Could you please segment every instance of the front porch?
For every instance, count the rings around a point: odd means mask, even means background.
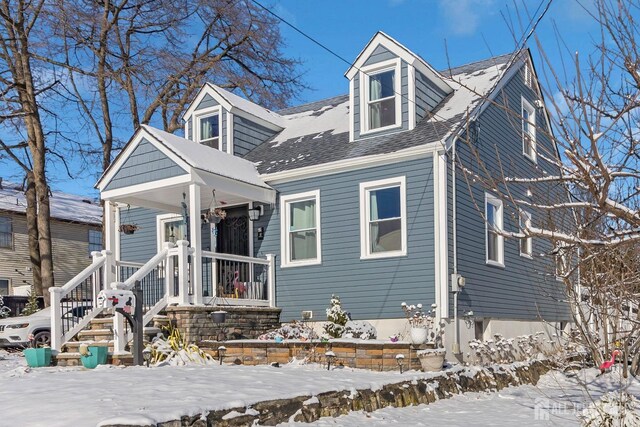
[[[104,310],[96,306],[97,293],[106,288],[132,289],[136,286],[143,291],[144,325],[168,306],[218,306],[275,307],[275,256],[271,254],[255,254],[253,247],[253,221],[261,212],[260,206],[275,204],[275,191],[261,180],[253,164],[234,156],[143,125],[98,183],[105,208],[104,242],[105,250],[93,254],[93,263],[63,287],[51,290],[52,306],[52,348],[57,351]],[[113,323],[114,352],[123,352],[130,337],[121,315],[115,314]],[[128,217],[131,207],[147,212],[152,221],[144,224],[131,223]],[[91,307],[82,319],[66,315],[80,300]],[[219,208],[230,214],[226,220],[212,217],[208,213]],[[136,259],[128,259],[122,254],[131,253],[130,247],[136,247]]]

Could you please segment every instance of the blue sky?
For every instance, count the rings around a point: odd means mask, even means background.
[[[504,18],[511,17],[519,38],[523,31],[518,23],[512,0],[268,0],[258,0],[279,15],[347,60],[353,61],[376,31],[383,31],[421,56],[437,70],[458,65],[513,51],[515,42]],[[344,76],[349,65],[283,24],[281,28],[286,41],[286,54],[303,61],[304,81],[311,88],[299,94],[298,100],[292,100],[293,105],[348,93],[348,82]],[[554,26],[559,29],[568,50],[572,52],[579,51],[583,56],[593,50],[592,34],[597,28],[585,10],[592,7],[589,0],[553,0],[549,11],[538,27],[536,32],[553,62],[560,68],[558,48]],[[88,173],[71,181],[62,170],[50,168],[49,173],[54,189],[91,197],[99,197],[93,188],[96,173]],[[524,0],[524,6],[532,13],[539,7],[541,0]],[[10,176],[13,169],[11,163],[0,163],[0,176]],[[539,60],[533,38],[528,42],[534,53],[534,60]]]

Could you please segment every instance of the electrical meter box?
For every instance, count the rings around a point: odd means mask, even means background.
[[[132,291],[126,290],[103,290],[98,294],[97,301],[97,305],[102,308],[119,308],[128,313],[133,313],[135,305],[135,297]]]

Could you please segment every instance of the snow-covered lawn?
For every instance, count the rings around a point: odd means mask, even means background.
[[[347,390],[369,387],[377,388],[384,384],[433,375],[421,373],[375,372],[351,369],[337,369],[329,371],[319,365],[286,365],[280,368],[265,366],[221,366],[217,365],[149,368],[139,367],[120,368],[102,365],[92,371],[81,368],[50,368],[28,369],[21,355],[0,351],[0,400],[2,404],[0,424],[10,426],[95,426],[105,421],[147,424],[174,419],[211,410],[248,405],[259,401],[320,393],[333,390]],[[316,425],[423,425],[428,421],[430,425],[547,425],[551,422],[561,425],[577,425],[573,409],[591,401],[573,379],[557,373],[546,374],[538,385],[506,389],[496,393],[472,393],[429,405],[400,409],[386,409],[369,414],[357,413],[336,419],[323,419]],[[585,378],[597,395],[617,387],[615,373],[594,380],[594,371],[588,371]],[[536,407],[538,416],[550,412],[550,421],[535,421]],[[640,385],[636,382],[632,387],[634,395],[640,395]]]

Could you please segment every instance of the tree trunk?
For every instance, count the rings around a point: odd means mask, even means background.
[[[33,172],[28,172],[27,177],[27,185],[25,190],[25,194],[27,203],[26,214],[27,223],[28,243],[31,264],[32,268],[33,285],[37,295],[46,297],[43,293],[41,277],[41,266],[38,234],[37,221],[37,200]]]

